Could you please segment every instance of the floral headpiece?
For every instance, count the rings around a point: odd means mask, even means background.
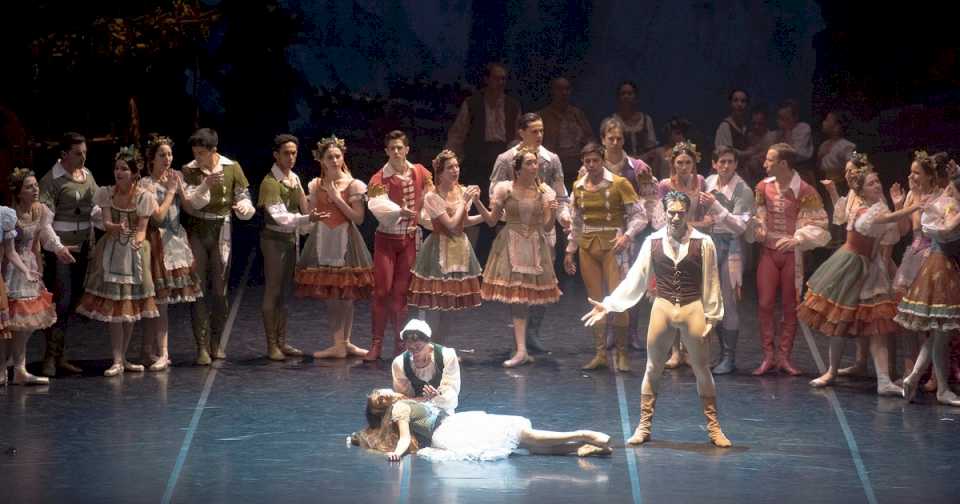
[[[852,151],[849,157],[849,161],[855,165],[859,167],[863,167],[869,165],[869,160],[867,154],[856,151]]]
[[[12,171],[8,182],[11,193],[17,193],[20,186],[26,178],[36,175],[31,168],[21,168],[17,167]],[[15,198],[17,194],[11,195]]]
[[[926,150],[918,150],[914,152],[914,161],[922,164],[929,161],[930,157]]]
[[[143,167],[143,158],[139,150],[134,143],[130,145],[121,147],[117,154],[115,156],[115,160],[122,160],[124,161],[133,168],[134,164],[138,169]]]
[[[322,151],[321,147],[329,145],[330,146],[335,146],[343,152],[346,152],[346,145],[344,140],[333,135],[330,137],[321,138],[317,143],[317,148],[312,152],[315,160],[320,161],[322,157]]]
[[[692,156],[696,163],[700,163],[702,157],[698,150],[696,144],[685,140],[674,145],[670,152],[669,159],[671,161],[681,154],[687,154]]]
[[[151,149],[156,148],[162,145],[167,145],[172,146],[173,142],[171,138],[164,136],[156,136],[149,138],[146,145],[148,150]]]

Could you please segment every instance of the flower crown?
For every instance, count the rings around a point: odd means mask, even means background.
[[[852,151],[849,157],[849,161],[860,168],[869,164],[869,160],[867,154],[856,151]]]
[[[163,145],[173,145],[172,139],[166,136],[157,136],[149,138],[146,145],[148,150]]]
[[[674,145],[670,152],[668,160],[672,160],[682,154],[688,154],[695,158],[695,162],[698,163],[701,161],[702,157],[699,151],[697,149],[697,145],[685,140]]]
[[[11,193],[15,193],[18,188],[17,186],[23,182],[27,178],[35,175],[34,171],[29,168],[23,168],[17,167],[12,171],[8,182]]]
[[[930,157],[926,150],[918,150],[914,152],[914,161],[922,164],[929,161]]]
[[[322,156],[321,153],[321,147],[325,145],[329,145],[338,147],[344,153],[346,149],[346,145],[344,140],[333,135],[330,137],[321,138],[317,143],[317,149],[313,150],[313,155],[315,160],[320,161]]]
[[[115,161],[121,160],[127,163],[131,170],[138,171],[142,169],[144,164],[142,155],[136,145],[133,144],[121,147],[115,156]]]

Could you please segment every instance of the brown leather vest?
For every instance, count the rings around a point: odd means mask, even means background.
[[[702,269],[703,265],[701,247],[701,239],[690,238],[687,255],[676,265],[670,257],[663,253],[662,239],[652,239],[652,264],[656,280],[657,296],[680,306],[702,299]]]

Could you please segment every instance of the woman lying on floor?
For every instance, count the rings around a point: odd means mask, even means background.
[[[559,432],[532,429],[531,420],[520,416],[494,415],[478,411],[472,411],[445,416],[439,409],[430,404],[409,399],[389,389],[376,389],[367,396],[366,411],[368,427],[351,435],[352,444],[386,453],[387,460],[398,461],[407,453],[416,453],[431,460],[470,460],[485,461],[505,458],[518,448],[525,449],[533,454],[552,455],[564,455],[575,453],[579,456],[610,455],[610,435],[590,430]]]

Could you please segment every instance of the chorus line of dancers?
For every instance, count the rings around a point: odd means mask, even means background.
[[[515,349],[505,368],[532,362],[528,325],[561,296],[553,264],[558,234],[565,237],[563,270],[582,276],[591,304],[617,293],[640,263],[677,262],[672,279],[653,281],[646,296],[653,301],[647,348],[653,350],[665,340],[694,367],[701,388],[709,388],[704,376],[734,371],[747,243],[758,243],[757,292],[763,358],[755,376],[777,369],[795,376],[802,373],[790,360],[798,319],[831,339],[829,369],[810,384],[819,388],[865,368],[866,355],[873,355],[878,394],[914,397],[921,377],[932,362],[939,402],[960,405],[949,387],[947,344],[960,323],[960,301],[951,287],[959,274],[951,244],[959,238],[954,165],[943,155],[917,151],[911,167],[909,192],[892,185],[890,210],[878,175],[866,155],[853,151],[844,167],[849,193],[841,197],[833,178],[821,181],[832,202],[833,223],[846,226],[846,243],[812,275],[803,299],[803,251],[825,246],[831,238],[827,214],[818,192],[796,173],[796,149],[783,142],[769,147],[764,164],[767,175],[752,191],[738,174],[738,150],[721,145],[712,155],[714,174],[705,179],[695,173],[701,154],[691,142],[679,141],[667,153],[673,175],[658,182],[648,164],[623,152],[624,124],[615,116],[601,123],[602,144],[589,143],[581,149],[580,170],[568,191],[559,157],[542,146],[544,123],[536,112],[518,117],[518,143],[495,158],[485,205],[478,185],[461,185],[459,157],[448,149],[435,156],[431,169],[407,161],[410,145],[404,132],[392,131],[383,140],[388,160],[367,184],[353,178],[345,160],[346,142],[336,137],[321,139],[311,151],[322,173],[304,187],[294,170],[301,142],[287,133],[274,138],[273,165],[261,184],[256,205],[251,201],[248,181],[240,165],[219,152],[217,132],[204,127],[189,138],[193,160],[180,170],[173,169],[173,141],[157,134],[147,140],[144,157],[136,146],[123,147],[115,154],[114,185],[99,187],[86,167],[86,140],[74,132],[63,136],[60,160],[39,181],[30,169],[17,169],[10,178],[12,207],[2,209],[4,284],[0,307],[4,338],[2,363],[13,362],[13,383],[46,383],[25,371],[25,344],[34,330],[46,331],[43,375],[79,371],[64,355],[71,311],[108,324],[114,358],[106,376],[169,367],[167,305],[189,302],[199,366],[226,357],[220,341],[227,312],[232,217],[247,221],[260,208],[264,215],[260,238],[266,282],[262,310],[268,357],[276,361],[304,354],[287,340],[288,294],[325,301],[334,342],[313,357],[381,359],[388,328],[393,335],[394,356],[403,352],[400,331],[409,305],[426,311],[437,342],[445,339],[454,313],[493,300],[510,305]],[[630,371],[628,348],[646,286],[629,306],[603,304],[610,315],[596,319],[592,329],[594,354],[582,368]],[[645,242],[663,243],[670,212],[663,204],[671,191],[687,195],[689,228],[706,237],[711,249],[697,257],[705,275],[699,283],[679,268],[689,246],[644,249]],[[653,337],[680,315],[660,318],[664,302],[683,308],[702,296],[704,318],[721,342],[721,360],[710,370],[708,348],[681,337]],[[373,298],[371,349],[357,347],[352,334],[355,300]],[[901,334],[910,363],[902,387],[890,379],[889,334]],[[467,231],[482,222],[498,230],[484,267],[479,263]],[[146,322],[141,365],[126,359],[135,322]],[[358,228],[368,208],[377,220],[372,257]],[[857,339],[858,359],[852,368],[838,368],[846,339]],[[914,238],[898,269],[891,259],[892,246],[908,233]],[[616,349],[614,362],[607,363],[608,332]],[[779,293],[783,321],[773,320]],[[650,352],[648,375],[660,365]],[[780,325],[780,342],[775,348],[775,326]],[[432,232],[422,241],[421,227]]]

